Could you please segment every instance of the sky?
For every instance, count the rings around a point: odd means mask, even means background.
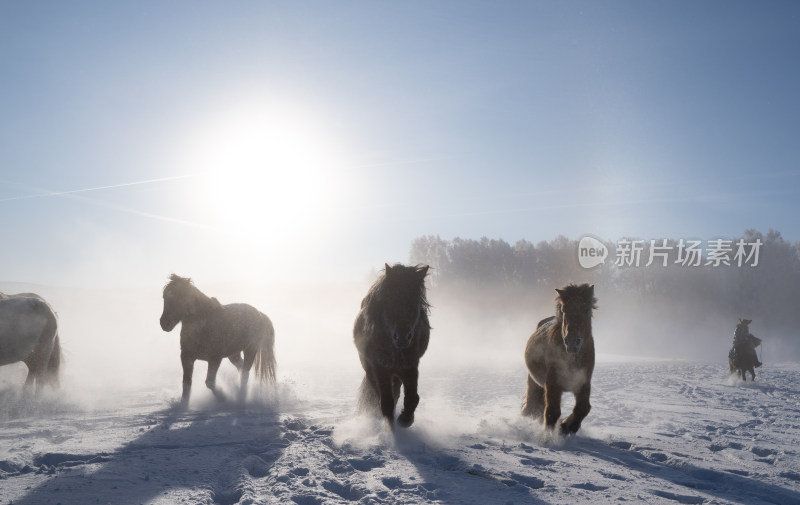
[[[587,234],[606,239],[735,237],[748,228],[779,230],[787,240],[800,241],[800,92],[800,5],[794,2],[483,1],[435,2],[176,2],[4,1],[0,7],[0,280],[63,286],[161,286],[172,272],[206,281],[362,280],[387,263],[407,261],[412,240],[420,236],[551,240],[560,234],[575,239]]]

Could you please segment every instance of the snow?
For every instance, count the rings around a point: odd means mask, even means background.
[[[217,403],[198,380],[188,410],[179,407],[180,384],[177,363],[169,382],[158,378],[105,395],[85,385],[83,395],[67,379],[60,393],[47,393],[35,398],[19,393],[25,367],[0,367],[0,504],[241,504],[274,503],[306,505],[326,503],[557,504],[633,503],[776,504],[800,503],[800,363],[766,364],[754,383],[741,383],[728,377],[727,364],[608,358],[598,364],[593,379],[592,410],[576,437],[553,436],[518,414],[526,382],[523,365],[510,362],[504,367],[422,366],[420,384],[421,402],[414,427],[389,432],[378,418],[354,415],[355,398],[362,371],[356,366],[291,364],[279,369],[278,387],[252,385],[246,404]],[[231,390],[237,382],[232,365],[220,369],[220,385]],[[565,395],[564,413],[571,407],[571,396]]]

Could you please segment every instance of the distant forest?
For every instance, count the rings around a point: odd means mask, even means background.
[[[457,303],[477,317],[536,313],[536,318],[545,316],[555,295],[554,289],[570,282],[593,283],[607,322],[620,328],[621,339],[615,341],[615,352],[630,349],[661,351],[682,356],[707,347],[706,356],[711,356],[728,343],[738,317],[754,319],[751,330],[780,348],[772,351],[800,356],[800,276],[800,243],[785,241],[778,231],[771,230],[764,234],[755,230],[746,230],[741,237],[704,242],[679,239],[638,240],[630,238],[604,243],[609,252],[605,262],[590,269],[582,268],[578,261],[579,241],[562,236],[535,244],[524,239],[512,244],[500,239],[462,239],[444,240],[437,236],[424,236],[413,240],[409,261],[431,265],[431,297]],[[635,263],[630,254],[632,245],[640,254]],[[693,258],[686,258],[692,245],[697,255]]]

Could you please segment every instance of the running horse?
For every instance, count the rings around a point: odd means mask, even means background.
[[[524,356],[528,371],[527,380],[527,393],[522,410],[522,415],[544,420],[545,428],[554,429],[561,414],[561,397],[564,392],[572,392],[575,397],[575,405],[571,414],[560,422],[560,433],[565,434],[575,434],[591,408],[590,401],[591,379],[595,362],[595,351],[591,323],[592,313],[596,306],[593,285],[584,284],[578,285],[571,284],[556,290],[558,294],[555,300],[555,315],[540,321],[527,343]]]
[[[365,375],[361,384],[359,406],[361,410],[379,410],[390,427],[394,429],[394,414],[402,386],[404,393],[403,408],[396,421],[402,427],[410,427],[414,421],[415,411],[419,403],[418,384],[418,363],[428,347],[431,327],[429,321],[429,304],[426,297],[425,280],[429,266],[406,266],[399,264],[392,266],[385,264],[384,275],[375,282],[363,300],[354,325],[354,340]]]
[[[761,345],[762,340],[749,333],[749,324],[753,321],[740,318],[734,333],[733,345],[728,354],[730,375],[735,374],[746,382],[746,372],[751,373],[751,381],[754,381],[755,377],[754,368],[761,366],[755,351],[755,348]]]
[[[267,316],[248,304],[238,303],[223,305],[215,298],[208,297],[195,286],[191,279],[172,274],[163,291],[164,308],[160,320],[161,328],[168,333],[181,321],[180,343],[183,374],[182,404],[189,403],[194,363],[198,359],[208,362],[206,385],[220,402],[226,398],[216,386],[216,375],[222,360],[227,357],[241,373],[239,400],[245,399],[250,368],[255,367],[255,376],[263,382],[275,382],[274,327]]]
[[[50,305],[41,296],[31,293],[8,295],[0,293],[0,366],[23,361],[29,370],[24,384],[26,389],[35,385],[37,392],[47,385],[58,388],[62,354],[58,332],[57,317]]]

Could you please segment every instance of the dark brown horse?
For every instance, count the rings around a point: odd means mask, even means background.
[[[252,306],[241,303],[223,305],[215,298],[208,297],[195,287],[191,279],[172,274],[169,282],[163,290],[164,309],[160,319],[161,328],[169,333],[178,323],[182,322],[180,337],[183,383],[182,400],[184,404],[189,401],[194,363],[197,359],[209,362],[205,385],[222,401],[225,396],[216,388],[215,381],[217,372],[223,358],[227,357],[241,372],[240,400],[244,401],[250,368],[255,366],[255,375],[263,382],[275,382],[274,330],[270,319]]]
[[[591,379],[595,362],[595,352],[591,325],[592,311],[597,308],[593,285],[584,284],[578,285],[571,284],[557,290],[556,315],[540,321],[527,343],[524,356],[528,371],[527,382],[527,393],[522,410],[523,415],[544,419],[545,427],[553,429],[561,414],[561,398],[563,392],[572,392],[575,397],[575,406],[572,413],[560,425],[561,433],[568,434],[577,432],[591,408],[590,401]]]
[[[22,361],[27,365],[28,372],[25,382],[26,389],[34,385],[37,391],[45,385],[58,386],[62,354],[59,339],[56,314],[47,302],[38,295],[31,293],[8,295],[0,293],[0,366]]]
[[[402,385],[404,392],[403,408],[397,420],[401,427],[410,427],[414,421],[414,414],[419,402],[418,387],[418,364],[428,346],[430,333],[429,314],[429,305],[426,298],[425,281],[429,266],[406,266],[398,264],[391,267],[386,263],[384,275],[371,287],[361,304],[361,309],[354,324],[354,340],[365,375],[362,383],[359,404],[363,410],[378,408],[390,426],[394,427],[394,413]]]
[[[762,366],[756,355],[755,348],[761,345],[761,340],[750,333],[749,325],[753,320],[739,319],[734,335],[733,345],[729,353],[729,365],[730,375],[735,373],[744,381],[746,381],[746,372],[750,372],[751,376],[751,380],[755,380],[755,375],[754,368]]]

